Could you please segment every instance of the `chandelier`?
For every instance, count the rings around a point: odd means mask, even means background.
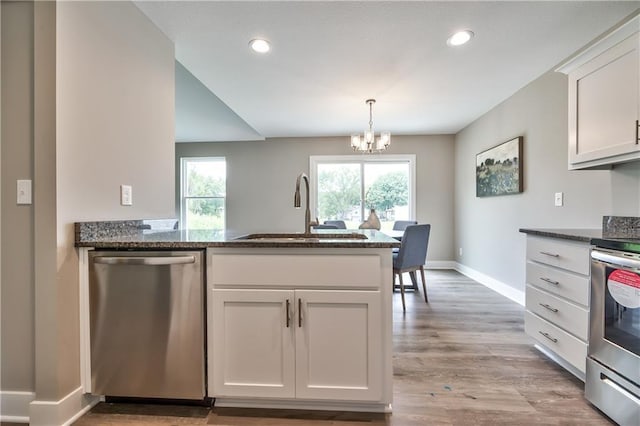
[[[386,131],[381,132],[379,137],[376,138],[373,129],[372,109],[373,105],[376,101],[375,99],[368,99],[364,102],[369,105],[369,126],[368,130],[365,130],[364,135],[356,134],[351,134],[351,146],[354,151],[373,153],[371,152],[380,152],[385,150],[390,146],[391,140],[391,136],[390,132]]]

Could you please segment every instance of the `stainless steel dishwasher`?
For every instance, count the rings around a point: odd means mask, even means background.
[[[89,256],[90,336],[92,393],[105,396],[183,399],[203,399],[205,395],[204,269],[202,265],[202,251],[92,251]]]

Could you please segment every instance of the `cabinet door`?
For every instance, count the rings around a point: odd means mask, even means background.
[[[569,74],[569,160],[571,168],[579,168],[583,166],[594,166],[613,163],[630,159],[640,151],[638,143],[637,122],[639,115],[639,79],[640,75],[639,54],[639,33],[635,33],[578,68]]]
[[[382,395],[382,334],[380,291],[328,291],[295,290],[297,315],[296,320],[296,397],[309,399],[358,400],[379,401]]]
[[[294,324],[287,307],[293,312],[294,290],[241,290],[213,289],[212,294],[212,320],[209,326],[213,327],[212,340],[208,344],[212,367],[209,392],[212,397],[232,396],[263,397],[282,397],[293,398],[295,394]]]

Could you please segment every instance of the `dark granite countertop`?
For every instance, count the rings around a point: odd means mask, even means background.
[[[90,247],[104,249],[201,249],[211,247],[249,247],[276,248],[283,247],[306,248],[391,248],[401,246],[399,241],[379,231],[371,230],[317,230],[316,234],[348,234],[355,233],[366,236],[366,239],[337,238],[322,238],[276,239],[272,238],[254,239],[236,239],[247,234],[242,232],[207,230],[190,230],[172,229],[165,226],[157,226],[156,222],[166,226],[166,221],[152,221],[143,220],[133,221],[76,222],[75,227],[75,247]],[[294,233],[302,237],[303,233]]]
[[[575,241],[590,243],[592,239],[598,238],[602,238],[603,234],[601,229],[574,229],[552,228],[537,228],[533,229],[529,228],[520,228],[519,231],[526,234],[531,235],[546,237],[556,238]]]

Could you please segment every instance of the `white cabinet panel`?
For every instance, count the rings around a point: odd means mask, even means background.
[[[529,261],[526,266],[526,275],[527,283],[549,292],[566,298],[571,301],[584,306],[589,306],[589,296],[590,282],[588,276],[574,273]]]
[[[526,293],[526,308],[530,311],[547,320],[584,341],[588,339],[589,312],[585,309],[531,286],[527,286]]]
[[[528,311],[525,311],[525,330],[527,334],[550,349],[561,357],[567,361],[584,375],[586,367],[587,344],[579,339],[564,331],[547,321]]]
[[[216,396],[294,397],[295,393],[294,371],[295,357],[293,342],[294,330],[291,317],[289,312],[289,324],[287,328],[287,299],[290,306],[294,299],[294,292],[290,290],[216,290],[212,292],[211,307],[213,314],[213,341],[209,342],[210,354],[212,358],[213,371],[209,373],[212,380],[210,394]]]
[[[527,237],[527,259],[575,272],[585,275],[589,275],[590,269],[589,259],[590,247],[586,244],[550,238]]]
[[[568,75],[568,91],[569,169],[595,168],[628,161],[640,159],[640,146],[638,142],[638,121],[640,117],[640,18],[636,17],[587,49],[557,70]]]
[[[272,253],[238,254],[232,252],[228,253],[220,253],[210,258],[213,263],[209,266],[214,273],[210,278],[213,285],[237,285],[269,287],[278,286],[299,287],[303,285],[307,287],[330,287],[341,286],[370,288],[379,286],[381,278],[381,267],[379,255],[294,254],[284,256],[276,251]]]
[[[376,291],[327,291],[297,290],[296,295],[301,311],[296,336],[296,394],[297,398],[355,400],[377,400],[381,398],[382,386],[380,372],[382,368],[380,309],[380,293]]]

